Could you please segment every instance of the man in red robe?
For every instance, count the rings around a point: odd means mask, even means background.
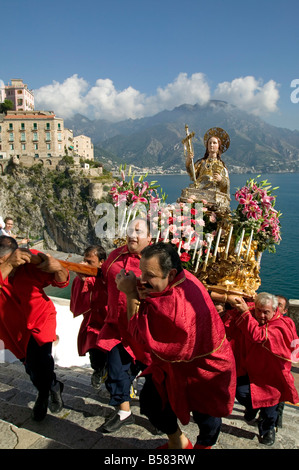
[[[235,308],[226,312],[225,324],[228,337],[231,341],[236,361],[238,379],[236,396],[239,402],[246,407],[244,417],[248,422],[253,421],[260,409],[260,414],[258,422],[260,442],[266,445],[272,445],[275,441],[275,424],[277,420],[278,403],[287,401],[298,404],[299,398],[294,383],[294,379],[291,372],[292,362],[297,362],[299,357],[298,350],[298,338],[294,322],[289,317],[282,315],[279,309],[277,297],[267,293],[259,293],[255,299],[254,303],[247,304],[244,299],[229,295],[228,300]]]
[[[143,249],[140,264],[142,275],[140,288],[134,274],[121,271],[116,278],[118,287],[127,297],[129,331],[133,338],[151,355],[151,363],[144,373],[146,380],[140,396],[141,413],[146,414],[155,427],[168,435],[169,441],[161,448],[174,449],[185,449],[192,448],[192,444],[180,430],[177,419],[184,425],[190,421],[190,412],[201,430],[194,448],[209,448],[216,443],[221,427],[221,418],[230,414],[234,404],[236,380],[234,358],[230,345],[226,338],[223,324],[208,293],[200,281],[188,271],[183,270],[177,252],[171,245],[161,242]]]
[[[112,251],[102,266],[103,279],[108,293],[108,310],[104,325],[98,337],[97,346],[107,351],[108,377],[105,383],[106,387],[110,394],[110,400],[109,404],[118,408],[117,413],[113,413],[101,427],[100,430],[105,433],[114,432],[124,425],[131,424],[135,421],[130,407],[130,393],[131,385],[138,371],[136,367],[136,350],[139,354],[139,362],[144,363],[147,359],[141,347],[132,339],[128,331],[126,296],[117,289],[115,278],[121,269],[134,272],[138,277],[141,273],[139,266],[142,249],[150,243],[150,227],[145,219],[136,218],[128,225],[127,244]],[[134,344],[134,351],[131,345]]]
[[[61,411],[62,405],[61,393],[63,389],[63,384],[57,380],[54,371],[54,361],[52,355],[52,342],[56,340],[56,311],[53,303],[44,292],[44,287],[51,285],[62,288],[67,286],[69,282],[69,273],[57,260],[49,255],[25,249],[19,249],[14,237],[0,236],[0,338],[4,343],[4,347],[9,350],[24,363],[27,372],[38,391],[38,396],[34,406],[32,416],[34,420],[41,421],[46,415],[48,406],[49,392],[50,394],[50,411],[55,412]]]
[[[88,351],[91,365],[94,371],[91,378],[91,382],[95,389],[99,389],[106,373],[106,353],[96,346],[97,339],[105,320],[107,309],[107,293],[101,276],[89,276],[79,274],[73,279],[70,302],[70,309],[75,317],[83,314],[83,318],[78,335],[78,352],[79,356],[85,356]],[[96,268],[100,269],[106,257],[105,249],[100,245],[88,246],[84,252],[83,263]]]

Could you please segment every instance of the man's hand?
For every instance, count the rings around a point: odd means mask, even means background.
[[[26,263],[29,263],[31,259],[31,255],[30,251],[24,248],[18,248],[7,258],[6,263],[10,265],[14,268]]]
[[[15,268],[31,261],[31,254],[29,250],[21,248],[18,248],[10,254],[8,254],[1,258],[0,269],[2,276],[3,280],[4,279],[12,273]]]
[[[241,313],[248,311],[248,306],[244,299],[242,297],[238,297],[231,295],[229,295],[227,299],[228,302]]]
[[[138,297],[136,285],[137,285],[137,279],[133,271],[126,272],[123,268],[116,276],[115,282],[116,280],[117,287],[119,290],[127,295],[135,295],[135,293]]]
[[[42,262],[35,266],[41,270],[48,273],[52,273],[55,274],[55,280],[58,282],[66,282],[69,274],[67,269],[64,268],[57,259],[53,257],[50,254],[46,254],[39,252],[38,255]]]

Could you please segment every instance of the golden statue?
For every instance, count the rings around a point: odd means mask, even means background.
[[[209,129],[204,136],[204,142],[206,149],[205,156],[194,163],[194,154],[192,140],[194,133],[189,134],[188,125],[185,126],[186,134],[186,138],[182,140],[186,161],[186,168],[193,181],[188,188],[183,189],[180,199],[181,202],[187,202],[190,198],[197,202],[203,200],[207,201],[206,206],[212,210],[223,212],[229,211],[230,197],[230,185],[228,171],[220,156],[229,148],[230,142],[229,136],[223,129],[216,127]]]

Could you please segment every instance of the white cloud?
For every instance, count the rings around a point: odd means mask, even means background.
[[[67,118],[76,113],[80,113],[92,119],[98,118],[116,121],[130,118],[134,119],[153,115],[165,109],[171,109],[182,104],[205,104],[212,98],[225,100],[251,113],[260,115],[277,110],[277,101],[279,97],[278,86],[272,79],[264,85],[253,77],[238,78],[230,82],[222,82],[216,88],[215,92],[211,97],[211,92],[204,73],[194,73],[190,77],[185,73],[180,73],[173,82],[168,84],[163,88],[159,87],[155,95],[148,96],[131,87],[117,91],[111,79],[98,79],[94,86],[90,86],[84,79],[74,75],[68,78],[62,83],[54,82],[35,91],[35,109],[53,110],[60,117]]]
[[[49,85],[44,86],[34,91],[35,101],[35,109],[54,111],[56,115],[66,118],[70,117],[76,113],[80,113],[84,114],[88,111],[88,107],[85,101],[84,94],[88,88],[88,84],[84,79],[80,78],[76,75],[75,75],[66,79],[62,84],[56,81]]]
[[[257,80],[252,76],[247,76],[245,77],[237,78],[230,82],[225,82],[219,83],[215,91],[214,98],[224,100],[250,113],[260,116],[277,111],[277,102],[279,98],[278,85],[275,81],[271,80],[263,85],[262,80]]]

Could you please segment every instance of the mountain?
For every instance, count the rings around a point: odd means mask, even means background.
[[[195,160],[202,157],[204,153],[203,136],[210,127],[220,127],[226,130],[230,136],[231,142],[230,147],[223,157],[230,172],[299,172],[299,132],[273,126],[259,118],[243,111],[227,102],[214,100],[205,105],[182,105],[169,111],[165,110],[153,116],[140,119],[130,119],[115,123],[104,120],[91,120],[79,114],[75,115],[72,119],[65,120],[65,126],[72,129],[75,135],[83,134],[90,137],[95,147],[95,158],[105,161],[132,164],[141,168],[152,168],[162,167],[164,171],[176,171],[185,170],[185,160],[181,141],[185,136],[185,124],[189,125],[189,132],[196,132],[193,141],[195,156]]]

